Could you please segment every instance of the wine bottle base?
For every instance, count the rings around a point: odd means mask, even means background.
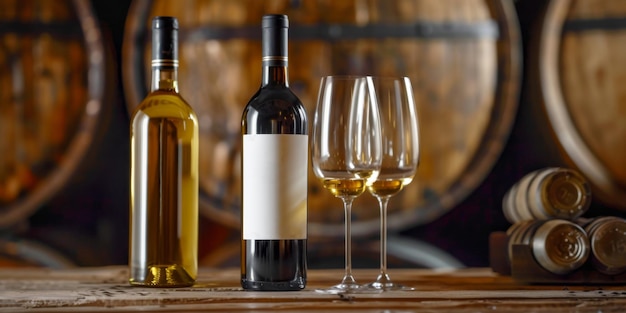
[[[283,282],[272,282],[254,281],[248,280],[242,277],[241,284],[244,290],[255,291],[298,291],[304,289],[306,285],[306,279],[297,279],[293,281]]]
[[[143,278],[133,277],[131,277],[129,281],[132,286],[153,287],[166,288],[187,287],[191,286],[195,283],[195,279],[191,277],[187,271],[178,265],[155,265],[147,268]]]
[[[243,288],[247,290],[264,291],[277,291],[300,290],[304,289],[306,285],[306,239],[296,239],[294,240],[244,240],[242,243],[242,261],[241,284]]]

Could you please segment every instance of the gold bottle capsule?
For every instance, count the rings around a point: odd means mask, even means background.
[[[591,259],[592,264],[597,271],[609,275],[615,275],[626,271],[626,220],[621,218],[608,216],[609,217],[600,217],[593,220],[585,226],[590,242],[591,248]]]
[[[512,223],[533,219],[542,220],[555,218],[572,220],[582,215],[589,207],[591,200],[591,192],[589,184],[581,174],[571,169],[551,167],[539,170],[527,174],[509,189],[503,199],[503,212],[507,220]]]
[[[541,220],[523,221],[515,224],[506,232],[509,236],[509,259],[513,260],[512,246],[516,244],[526,245],[530,248],[535,261],[543,268],[552,273],[561,275],[569,273],[579,268],[587,261],[590,251],[589,241],[583,228],[580,226],[570,221],[559,219],[553,219],[551,220]]]

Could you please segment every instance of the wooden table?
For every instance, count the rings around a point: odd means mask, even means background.
[[[157,289],[132,287],[127,284],[127,268],[120,266],[113,267],[81,268],[65,270],[9,268],[0,269],[0,312],[124,312],[133,311],[156,312],[341,312],[349,311],[362,312],[521,312],[525,313],[540,312],[626,312],[626,284],[600,286],[562,285],[526,285],[515,282],[510,277],[497,275],[487,268],[476,268],[457,270],[437,270],[413,269],[391,270],[391,276],[402,283],[415,287],[415,291],[398,291],[375,294],[354,294],[330,295],[317,293],[314,289],[326,287],[338,282],[342,274],[342,270],[310,270],[308,287],[304,290],[293,292],[255,292],[243,291],[239,285],[239,269],[201,269],[198,282],[194,287],[175,289]],[[377,270],[355,270],[355,276],[363,282],[376,277]]]

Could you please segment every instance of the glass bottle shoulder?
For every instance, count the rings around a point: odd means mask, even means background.
[[[261,116],[273,116],[280,115],[284,117],[291,116],[294,118],[306,121],[306,112],[304,106],[296,95],[288,88],[283,87],[279,88],[268,86],[260,89],[251,99],[245,109],[244,114],[252,112]]]
[[[152,118],[173,118],[197,120],[197,117],[193,109],[179,94],[174,92],[157,90],[150,93],[138,106],[133,113],[133,117],[140,114]]]
[[[307,116],[306,111],[302,103],[292,91],[287,88],[273,88],[263,87],[253,96],[244,110],[242,118],[242,130],[244,134],[307,134]]]

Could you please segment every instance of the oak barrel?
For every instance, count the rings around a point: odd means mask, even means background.
[[[506,142],[516,113],[520,81],[520,37],[513,2],[505,0],[469,0],[291,1],[215,0],[196,1],[134,0],[131,5],[126,22],[122,57],[124,86],[128,110],[132,110],[147,93],[150,76],[150,19],[157,15],[172,15],[178,17],[180,24],[180,91],[195,109],[200,121],[200,173],[201,213],[231,226],[239,228],[240,194],[240,155],[241,113],[246,103],[259,86],[261,74],[260,21],[264,13],[286,13],[290,19],[290,83],[309,111],[311,122],[321,76],[335,74],[404,75],[412,79],[420,119],[421,143],[421,161],[416,180],[390,202],[389,227],[397,230],[431,221],[450,210],[476,188],[492,168]],[[309,234],[315,236],[337,236],[343,234],[343,212],[341,202],[325,190],[310,170],[309,199]],[[353,233],[359,235],[379,232],[377,201],[365,194],[355,201]]]
[[[0,68],[0,132],[0,219],[0,229],[7,228],[25,220],[55,194],[60,191],[77,172],[85,157],[97,141],[96,133],[106,120],[107,107],[102,103],[107,83],[105,49],[101,32],[89,2],[80,0],[2,0],[0,4]]]
[[[42,243],[30,240],[22,239],[5,239],[0,236],[0,268],[5,267],[38,267],[38,266],[57,269],[68,268],[76,266],[73,262],[61,253]]]
[[[626,2],[606,0],[554,0],[547,3],[546,10],[535,37],[538,41],[533,47],[529,65],[534,71],[530,82],[549,124],[548,133],[552,135],[552,142],[559,147],[564,160],[577,169],[590,181],[594,198],[616,209],[626,209],[626,90],[623,86],[626,75]]]

